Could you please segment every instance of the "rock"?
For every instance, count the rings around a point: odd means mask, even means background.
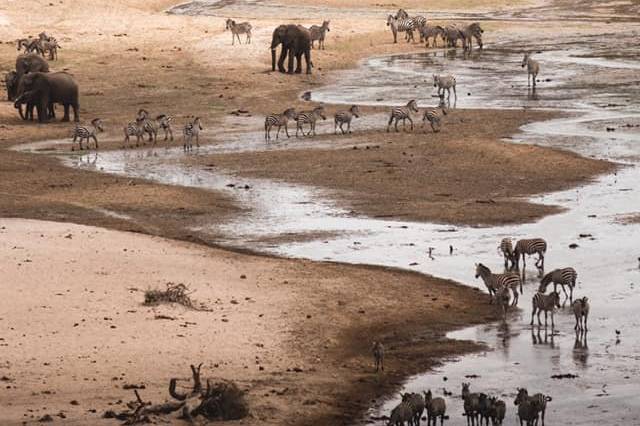
[[[577,378],[580,376],[570,373],[566,373],[564,374],[560,374],[552,375],[551,378],[554,379],[570,379]]]
[[[48,414],[45,414],[45,415],[39,418],[38,421],[39,422],[52,422],[53,420],[52,416]]]
[[[575,243],[573,243],[569,245],[570,250],[571,249],[575,249],[579,247],[579,245]]]
[[[311,92],[309,91],[305,91],[301,97],[301,98],[306,101],[310,101],[311,99]]]

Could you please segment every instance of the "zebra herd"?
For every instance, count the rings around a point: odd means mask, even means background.
[[[401,402],[393,408],[388,419],[387,426],[402,426],[406,423],[410,426],[419,426],[425,409],[427,413],[427,426],[436,425],[439,417],[441,426],[444,424],[444,420],[450,418],[446,414],[446,400],[441,397],[433,397],[431,390],[421,393],[401,393]],[[488,425],[490,420],[493,426],[502,425],[506,416],[507,406],[505,401],[481,392],[471,392],[469,383],[462,383],[461,396],[463,403],[464,416],[467,420],[467,425]],[[539,393],[530,396],[526,388],[516,388],[517,393],[513,402],[517,409],[517,415],[521,425],[525,422],[527,426],[537,425],[540,419],[543,426],[545,422],[545,415],[547,403],[552,401],[552,397]]]
[[[414,31],[418,31],[420,43],[426,43],[426,47],[430,47],[429,41],[432,40],[431,47],[437,47],[437,42],[438,36],[442,41],[444,46],[456,48],[459,40],[465,50],[471,50],[474,38],[479,47],[483,49],[482,35],[484,32],[479,23],[475,22],[460,28],[456,24],[451,24],[444,26],[429,24],[424,16],[419,15],[411,16],[403,9],[399,9],[395,15],[388,14],[386,24],[390,28],[393,35],[394,43],[397,43],[397,39],[398,33],[405,33],[405,40],[408,42],[415,42]]]
[[[43,58],[48,52],[48,60],[57,60],[58,56],[57,50],[62,48],[58,43],[55,37],[50,36],[45,32],[41,32],[38,36],[38,38],[34,38],[30,37],[16,40],[17,46],[17,50],[20,51],[24,49],[25,53],[35,53],[41,55]]]

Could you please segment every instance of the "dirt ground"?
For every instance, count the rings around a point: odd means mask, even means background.
[[[187,374],[188,364],[202,361],[211,375],[237,380],[248,391],[253,415],[245,424],[348,424],[412,373],[425,370],[444,355],[475,349],[474,344],[443,339],[446,330],[495,318],[487,305],[477,303],[477,292],[450,282],[399,271],[253,256],[116,231],[82,227],[71,223],[98,226],[214,245],[215,239],[205,241],[188,228],[239,214],[243,207],[222,193],[166,186],[65,168],[53,157],[11,151],[7,148],[26,142],[67,137],[72,126],[67,123],[36,124],[22,122],[9,102],[0,102],[0,216],[69,223],[2,219],[0,246],[3,256],[1,291],[9,295],[0,304],[2,378],[0,423],[13,424],[63,412],[67,424],[96,424],[101,411],[133,396],[120,388],[124,382],[146,382],[145,398],[155,401],[165,396],[168,377]],[[258,115],[304,104],[297,97],[302,91],[329,81],[333,70],[350,67],[369,55],[415,51],[416,45],[392,44],[384,23],[352,16],[332,21],[329,50],[313,53],[317,68],[312,76],[271,74],[268,41],[277,19],[255,19],[254,44],[232,47],[222,18],[165,15],[173,0],[126,0],[69,2],[25,1],[0,3],[0,72],[12,70],[16,53],[14,39],[46,30],[57,37],[63,47],[51,69],[70,71],[81,86],[81,121],[101,117],[107,127],[100,149],[119,148],[123,124],[133,119],[139,107],[176,116],[177,128],[191,115],[203,116],[205,144],[214,142],[230,111],[245,108]],[[553,212],[512,198],[583,182],[609,166],[555,150],[506,145],[498,141],[538,113],[512,113],[505,129],[483,129],[481,143],[495,155],[492,161],[528,172],[550,157],[549,179],[515,181],[503,187],[499,173],[484,174],[474,163],[479,154],[469,124],[481,121],[484,113],[459,111],[446,122],[466,136],[454,141],[445,136],[402,135],[395,145],[386,144],[385,135],[371,132],[342,139],[340,151],[297,151],[313,173],[302,173],[303,161],[293,163],[287,175],[273,173],[278,161],[290,161],[293,153],[252,154],[242,167],[233,155],[218,158],[238,173],[276,177],[340,190],[342,199],[357,212],[463,223],[497,223],[504,220],[503,208],[518,222]],[[193,297],[216,306],[211,314],[168,307],[153,309],[140,307],[141,289],[171,282],[185,282],[197,291]],[[389,347],[387,373],[378,376],[370,372],[369,346],[373,338],[381,338]],[[375,205],[361,195],[384,177],[391,183],[376,195],[385,202]],[[322,178],[328,166],[321,159],[334,164],[351,182]],[[380,149],[349,151],[349,144],[361,143],[367,137]],[[478,174],[475,179],[455,180],[454,166]],[[154,320],[157,312],[177,317],[175,321]],[[503,7],[506,2],[482,1],[482,7]],[[425,191],[414,186],[428,183],[438,190]],[[404,170],[380,164],[381,157]],[[411,209],[424,209],[424,215],[411,215]],[[286,372],[299,365],[303,373]]]
[[[68,424],[112,424],[112,420],[99,420],[105,409],[122,410],[125,402],[134,398],[131,390],[122,389],[125,384],[144,385],[143,399],[157,403],[166,400],[169,377],[189,377],[189,364],[204,362],[203,373],[208,378],[235,380],[247,393],[252,415],[240,424],[351,424],[352,416],[374,399],[381,398],[407,374],[428,368],[443,356],[475,349],[474,343],[448,340],[443,335],[452,328],[495,318],[489,305],[477,303],[477,291],[448,281],[386,269],[289,260],[241,254],[148,236],[64,223],[0,218],[0,252],[4,261],[0,269],[5,297],[0,302],[0,332],[1,424],[7,425],[36,420],[47,414]],[[192,311],[179,305],[142,306],[145,289],[163,289],[168,282],[186,284],[193,293],[190,297],[213,311]],[[384,374],[372,373],[371,341],[379,339],[387,346],[387,361]]]

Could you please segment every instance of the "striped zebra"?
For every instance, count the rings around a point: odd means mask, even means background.
[[[583,331],[587,332],[587,321],[589,313],[590,307],[587,296],[573,302],[572,307],[576,321],[574,328],[574,330]]]
[[[311,47],[314,48],[314,42],[317,40],[319,44],[319,49],[325,50],[325,44],[324,44],[326,33],[330,31],[329,26],[331,21],[327,20],[322,22],[321,26],[316,25],[312,25],[309,29],[311,36]]]
[[[514,401],[514,405],[519,405],[523,403],[529,403],[541,414],[542,426],[544,426],[544,421],[547,402],[552,401],[552,397],[545,395],[541,393],[537,393],[530,397],[526,388],[517,388],[517,395]],[[536,417],[536,425],[537,423],[537,415]]]
[[[411,407],[413,416],[413,425],[418,426],[419,424],[425,409],[425,400],[422,394],[416,393],[405,393],[401,395],[403,401],[409,403]]]
[[[445,39],[447,47],[452,47],[456,48],[458,40],[463,40],[463,48],[464,46],[465,35],[462,33],[460,29],[453,25],[449,25],[444,28],[445,34]]]
[[[425,42],[427,49],[429,46],[429,39],[433,37],[433,42],[431,47],[437,47],[437,38],[439,35],[444,42],[446,39],[446,33],[444,28],[440,26],[423,25],[425,26],[419,28],[420,40]]]
[[[353,117],[360,118],[360,112],[357,105],[353,105],[346,111],[339,111],[335,114],[334,119],[334,124],[335,126],[334,133],[337,134],[338,127],[340,129],[343,135],[346,133],[352,133],[350,128]],[[347,132],[343,128],[343,124],[347,124]]]
[[[409,14],[404,9],[400,8],[394,17],[397,19],[405,19],[409,18]]]
[[[184,151],[192,151],[192,141],[195,136],[196,142],[196,146],[199,147],[199,134],[203,129],[200,117],[195,117],[194,120],[186,123],[183,129],[183,134],[184,142],[183,147]]]
[[[288,120],[296,120],[297,114],[294,108],[289,108],[281,114],[272,114],[268,115],[265,119],[265,140],[271,140],[270,132],[273,126],[277,126],[276,140],[278,140],[280,129],[284,127],[287,138],[291,137],[288,132]]]
[[[129,144],[131,135],[136,137],[136,147],[138,147],[141,139],[144,145],[144,123],[141,119],[137,119],[133,122],[130,122],[123,128],[124,134],[123,148],[127,148]]]
[[[480,393],[470,393],[470,383],[462,383],[462,388],[461,395],[463,402],[464,415],[467,417],[467,425],[473,425],[478,422],[478,418],[480,407]]]
[[[531,53],[526,52],[523,58],[522,65],[521,63],[522,68],[527,67],[528,83],[528,88],[531,84],[531,77],[533,77],[533,87],[536,88],[536,79],[539,72],[540,67],[539,62],[531,58]]]
[[[518,291],[518,287],[522,292],[522,281],[517,273],[493,274],[489,268],[481,263],[477,263],[476,268],[475,279],[481,277],[490,295],[490,303],[492,303],[496,292],[503,287],[511,290],[514,298],[512,304],[517,305],[519,296]]]
[[[233,46],[237,37],[239,44],[242,44],[239,34],[246,34],[246,44],[251,44],[251,33],[252,27],[249,22],[236,23],[233,19],[227,19],[226,24],[225,31],[230,30],[232,34],[232,44]]]
[[[433,74],[433,86],[437,87],[437,91],[438,95],[443,94],[446,89],[447,93],[447,99],[450,99],[451,88],[454,92],[455,99],[457,102],[456,81],[455,76],[449,74],[447,75],[441,75]]]
[[[23,47],[26,54],[35,52],[35,53],[40,55],[44,57],[45,56],[43,47],[40,39],[34,39],[28,38],[30,39],[21,39],[17,40],[17,50],[20,51]]]
[[[419,111],[416,100],[410,100],[405,106],[395,107],[392,108],[390,117],[386,131],[389,132],[390,127],[391,123],[395,120],[395,128],[396,132],[399,132],[398,127],[398,122],[402,119],[403,126],[403,130],[405,130],[405,123],[408,119],[411,125],[411,131],[414,128],[413,123],[411,116],[412,112],[418,113]]]
[[[463,48],[471,50],[472,48],[472,42],[473,38],[475,38],[480,49],[483,49],[482,36],[484,30],[480,26],[479,22],[475,22],[459,30],[463,36]]]
[[[574,268],[570,267],[566,267],[568,268],[556,269],[545,275],[542,279],[538,291],[544,293],[545,293],[548,285],[553,283],[554,287],[554,292],[557,291],[557,286],[560,285],[566,297],[572,301],[573,290],[576,284],[577,277],[577,273]],[[565,286],[568,286],[570,290],[570,294],[567,294]]]
[[[413,20],[410,18],[397,18],[390,14],[387,19],[387,24],[391,29],[394,39],[394,43],[397,43],[397,32],[405,32],[407,36],[407,42],[414,41],[413,31],[414,27]]]
[[[497,250],[503,255],[504,259],[504,263],[505,269],[513,269],[509,268],[510,262],[513,267],[513,247],[511,238],[503,238]]]
[[[429,108],[424,111],[423,120],[423,128],[425,128],[425,134],[426,132],[426,122],[429,122],[433,132],[436,133],[440,131],[442,124],[440,115],[438,111],[440,109],[443,115],[447,115],[447,111],[445,106],[442,103],[439,107],[435,108]]]
[[[303,126],[305,124],[309,124],[310,128],[309,132],[305,135],[310,136],[312,132],[314,137],[316,134],[315,129],[318,118],[323,118],[321,119],[326,120],[326,116],[324,112],[324,107],[320,106],[315,108],[311,111],[304,111],[298,114],[296,118],[297,127],[296,130],[296,136],[297,138],[300,130],[305,137]]]
[[[98,148],[98,141],[96,135],[98,133],[104,131],[101,119],[96,118],[91,121],[92,128],[90,129],[84,126],[81,126],[76,123],[72,133],[72,139],[73,137],[72,146],[72,152],[75,148],[75,143],[78,138],[79,150],[83,150],[82,142],[86,139],[87,143],[87,149],[90,149],[90,139],[94,139],[96,151]]]
[[[547,325],[547,318],[549,311],[551,315],[552,329],[554,328],[554,317],[555,307],[560,308],[560,298],[559,293],[553,292],[548,295],[538,292],[532,297],[532,313],[530,325],[533,325],[534,317],[537,311],[538,324],[540,327],[541,323],[540,315],[544,310],[545,316],[545,328]]]
[[[57,60],[58,58],[58,49],[61,49],[61,47],[56,40],[52,38],[51,40],[47,40],[42,42],[43,53],[43,57],[48,51],[49,55],[49,60]]]
[[[150,118],[149,112],[144,109],[139,109],[136,120],[140,120],[143,124],[143,128],[144,132],[148,134],[149,138],[149,141],[153,141],[154,145],[155,145],[157,139],[157,135],[158,127],[156,122]]]
[[[419,39],[420,43],[424,42],[424,38],[422,34],[421,29],[425,27],[427,23],[427,19],[423,16],[419,15],[417,15],[409,18],[413,21],[413,28],[418,31],[419,35]]]
[[[167,141],[169,135],[172,142],[174,140],[171,122],[172,122],[173,118],[171,115],[161,114],[156,116],[155,120],[158,126],[158,128],[164,130],[164,141]]]
[[[525,255],[529,255],[538,254],[538,258],[535,263],[536,267],[544,271],[544,258],[547,248],[547,244],[545,240],[541,238],[535,238],[531,239],[523,239],[517,241],[514,251],[515,268],[519,268],[520,256],[523,262],[523,269],[526,268],[526,264]]]
[[[402,426],[406,423],[413,426],[413,409],[411,403],[408,401],[402,401],[392,410],[388,421],[387,426]]]

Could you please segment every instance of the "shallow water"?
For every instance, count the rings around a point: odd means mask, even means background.
[[[246,246],[288,256],[400,267],[452,279],[471,286],[484,287],[474,276],[474,262],[483,262],[496,271],[503,266],[496,249],[501,238],[544,237],[549,242],[546,270],[573,265],[579,274],[575,296],[589,296],[592,305],[587,347],[576,347],[572,315],[564,308],[556,315],[556,331],[542,327],[539,344],[536,326],[533,337],[529,322],[531,296],[539,281],[532,265],[527,270],[527,281],[519,305],[523,312],[510,314],[507,323],[475,327],[452,333],[451,337],[485,341],[493,350],[448,361],[439,370],[410,379],[406,387],[411,390],[433,389],[438,396],[444,387],[458,395],[461,381],[472,381],[472,390],[507,396],[509,424],[514,415],[512,400],[516,385],[553,396],[546,415],[550,424],[620,424],[632,424],[640,414],[639,388],[636,377],[640,368],[640,338],[634,330],[640,321],[635,312],[640,302],[638,252],[640,225],[618,225],[616,215],[640,212],[640,198],[637,193],[640,170],[635,164],[640,155],[640,134],[637,128],[609,133],[605,127],[621,128],[640,117],[636,79],[640,63],[585,56],[585,47],[538,54],[545,72],[534,96],[526,87],[526,74],[521,71],[516,45],[466,56],[441,52],[376,58],[365,61],[358,70],[343,73],[339,86],[330,86],[312,93],[313,99],[332,103],[397,104],[416,96],[423,107],[433,103],[430,76],[435,72],[454,69],[459,79],[458,108],[545,108],[572,111],[572,117],[526,125],[513,143],[535,143],[571,149],[584,155],[626,162],[630,166],[585,186],[536,198],[532,201],[566,206],[569,210],[532,224],[486,228],[460,227],[354,217],[334,204],[327,191],[265,180],[239,178],[215,167],[191,166],[182,161],[185,155],[177,148],[106,152],[63,157],[66,164],[119,175],[145,178],[168,184],[224,190],[252,209],[230,223],[211,228],[212,233],[224,233],[227,245]],[[304,139],[266,147],[260,133],[222,135],[218,144],[201,148],[195,155],[229,152],[306,147]],[[340,238],[280,244],[269,243],[257,244],[254,240],[288,233],[340,233]],[[446,397],[454,425],[463,422],[460,398]],[[588,77],[600,75],[604,67],[615,79],[593,86]],[[393,398],[370,414],[387,414],[397,400]],[[554,380],[549,376],[569,372],[580,376],[574,379]],[[21,148],[37,151],[44,145],[32,144]],[[615,329],[622,331],[620,341],[616,343]],[[479,378],[465,380],[465,376],[478,373]],[[329,140],[313,146],[330,146]],[[579,234],[593,234],[581,239]]]

